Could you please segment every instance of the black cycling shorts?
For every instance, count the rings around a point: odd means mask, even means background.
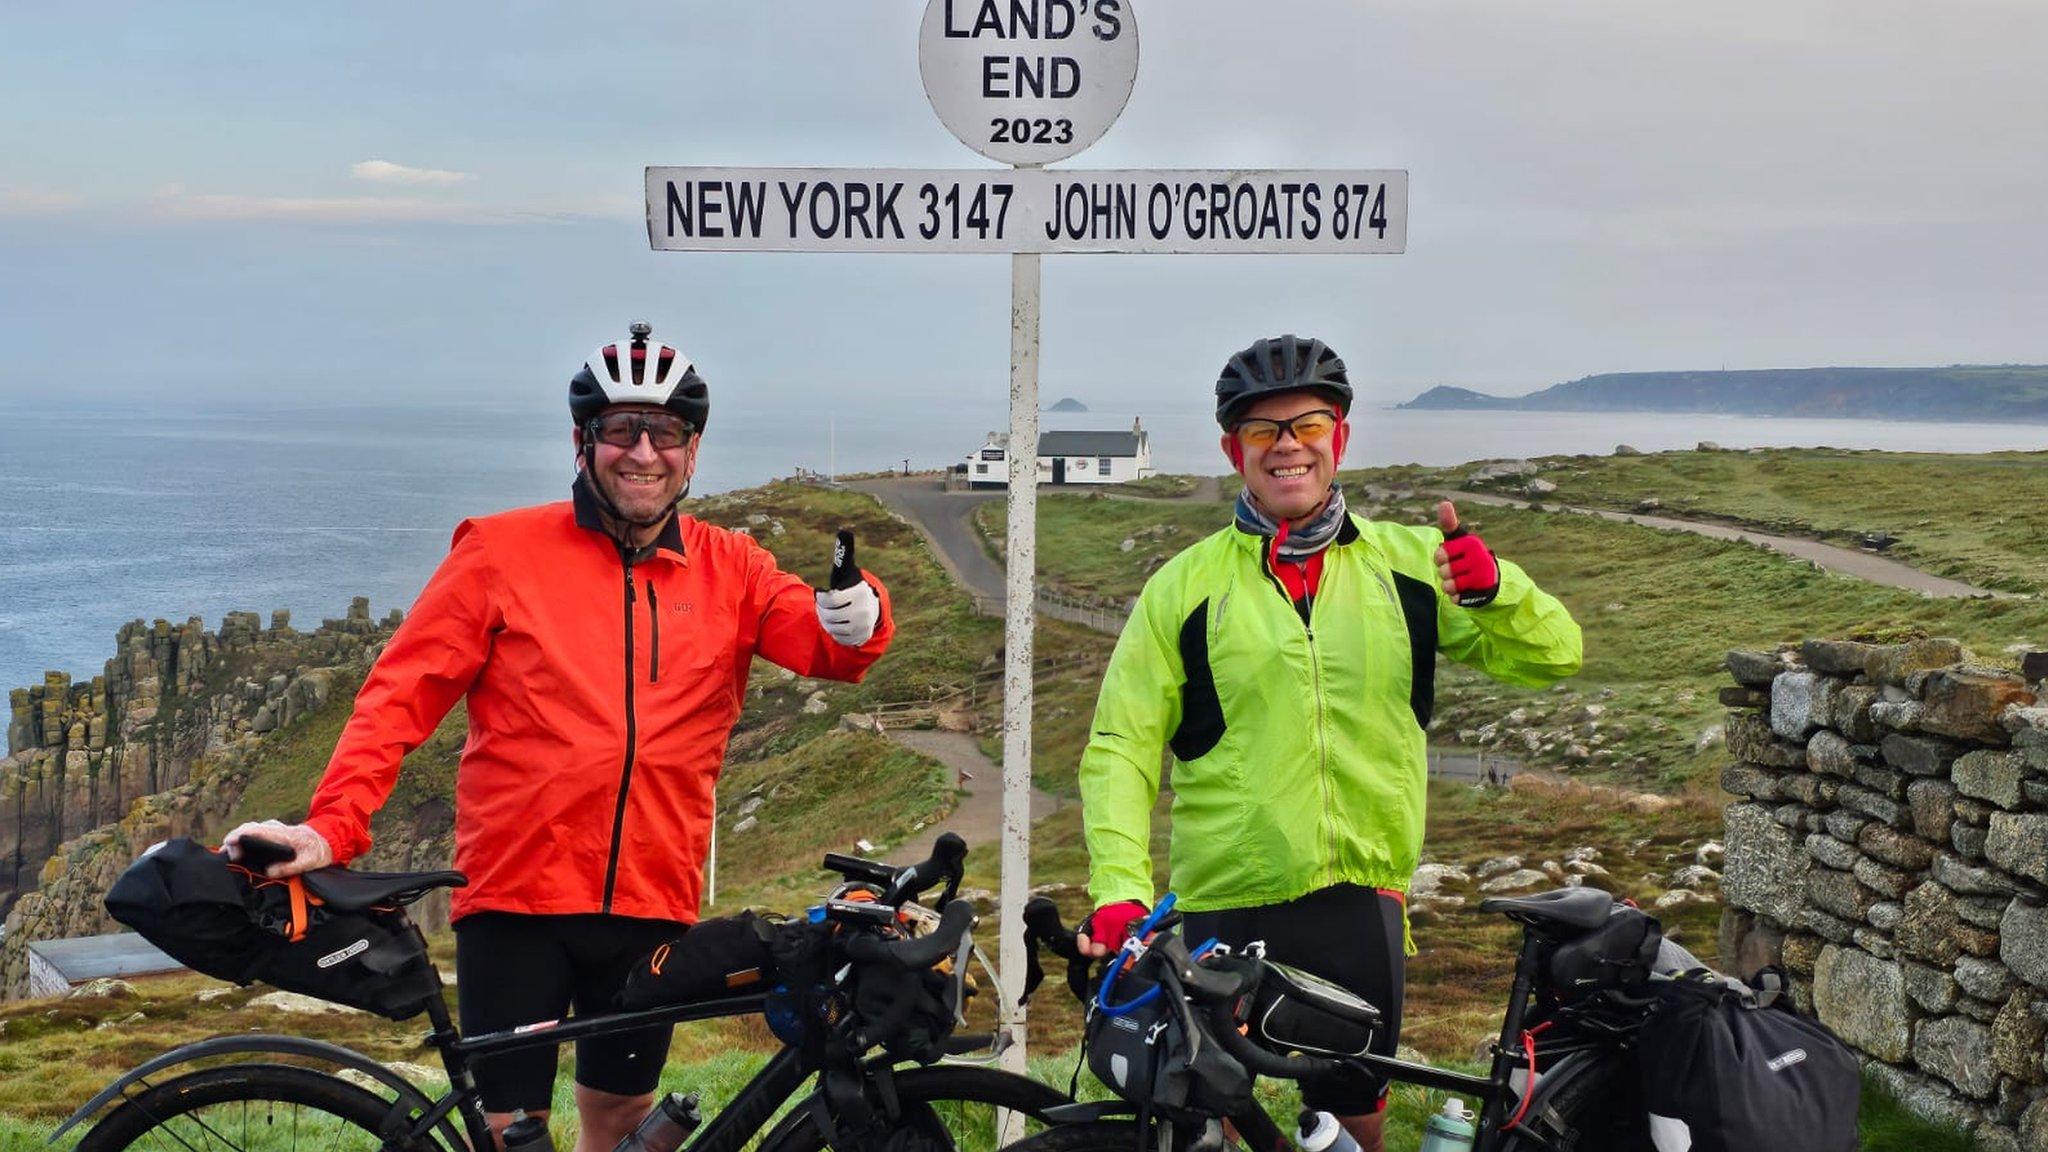
[[[1359,995],[1380,1010],[1383,1020],[1369,1050],[1393,1057],[1398,1043],[1405,983],[1405,939],[1403,902],[1398,894],[1350,884],[1339,884],[1281,904],[1186,914],[1181,933],[1191,949],[1212,936],[1238,950],[1255,941],[1265,941],[1266,957],[1331,981]],[[1302,1084],[1303,1106],[1343,1116],[1374,1113],[1384,1108],[1389,1081],[1365,1072],[1347,1072],[1340,1077]]]
[[[617,1012],[614,1000],[635,962],[688,929],[678,922],[596,914],[554,916],[482,911],[455,922],[459,1014],[462,1033],[473,1035],[566,1017],[572,1005],[577,1017]],[[586,1087],[625,1096],[645,1095],[655,1090],[669,1049],[673,1026],[661,1025],[576,1042],[576,1082]],[[558,1047],[545,1046],[474,1061],[472,1067],[485,1109],[490,1112],[541,1111],[552,1105]]]

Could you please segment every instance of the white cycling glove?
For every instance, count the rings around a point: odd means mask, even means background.
[[[873,635],[879,622],[880,602],[875,590],[863,581],[847,588],[834,590],[819,590],[815,592],[818,615],[821,624],[836,642],[845,646],[856,647],[866,643]]]

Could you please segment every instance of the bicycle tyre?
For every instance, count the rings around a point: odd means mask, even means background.
[[[1027,1077],[998,1069],[967,1065],[941,1065],[897,1071],[894,1078],[898,1098],[910,1124],[905,1130],[924,1139],[905,1144],[905,1152],[959,1152],[963,1150],[993,1150],[993,1112],[999,1108],[1023,1113],[1028,1122],[1043,1123],[1045,1110],[1071,1102],[1063,1092]],[[821,1152],[826,1145],[806,1099],[782,1118],[759,1146],[759,1152]]]
[[[1006,1147],[1002,1152],[1133,1152],[1138,1146],[1140,1132],[1137,1121],[1128,1119],[1081,1122],[1050,1127]]]
[[[197,1070],[164,1082],[131,1097],[90,1129],[78,1143],[76,1152],[120,1152],[128,1148],[246,1152],[290,1152],[302,1148],[337,1150],[361,1149],[372,1152],[385,1146],[379,1130],[392,1110],[390,1102],[333,1074],[291,1065],[240,1064]],[[429,1137],[413,1145],[414,1152],[443,1152],[439,1144]]]
[[[1504,1152],[1655,1152],[1649,1133],[1647,1114],[1640,1104],[1635,1071],[1629,1063],[1617,1055],[1605,1056],[1598,1065],[1574,1077],[1524,1120],[1531,1133],[1510,1132],[1500,1147]]]

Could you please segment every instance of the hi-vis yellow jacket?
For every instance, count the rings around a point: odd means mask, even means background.
[[[1170,887],[1186,910],[1210,910],[1276,903],[1343,881],[1405,893],[1419,858],[1426,800],[1426,737],[1438,652],[1512,683],[1539,687],[1577,672],[1583,655],[1580,630],[1565,608],[1512,563],[1500,562],[1501,591],[1490,605],[1468,611],[1440,591],[1433,556],[1443,537],[1438,530],[1351,518],[1326,552],[1320,584],[1305,621],[1265,563],[1266,539],[1227,527],[1169,560],[1147,583],[1108,665],[1079,773],[1094,904],[1155,898],[1147,843],[1165,747],[1174,752]]]

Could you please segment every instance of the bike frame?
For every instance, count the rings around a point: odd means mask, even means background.
[[[1537,982],[1544,941],[1533,932],[1525,932],[1489,1075],[1480,1077],[1372,1054],[1344,1058],[1345,1062],[1391,1080],[1478,1098],[1482,1102],[1473,1152],[1498,1152],[1507,1138],[1518,1133],[1540,1142],[1540,1138],[1519,1128],[1503,1131],[1507,1110],[1514,1099],[1512,1076],[1523,1063],[1520,1041]],[[1542,1050],[1553,1069],[1524,1089],[1535,1096],[1523,1118],[1535,1115],[1540,1101],[1588,1065],[1590,1055],[1608,1047],[1595,1039],[1556,1043]],[[1228,1118],[1253,1152],[1293,1152],[1293,1142],[1260,1107]]]
[[[766,997],[751,995],[639,1011],[525,1025],[510,1030],[462,1036],[442,996],[430,997],[424,1011],[433,1030],[424,1039],[438,1052],[449,1075],[450,1090],[436,1099],[371,1058],[342,1046],[285,1035],[247,1035],[218,1037],[181,1046],[127,1072],[68,1117],[51,1136],[52,1142],[139,1083],[164,1070],[223,1055],[264,1053],[309,1058],[364,1074],[394,1093],[392,1121],[406,1125],[403,1131],[386,1135],[385,1147],[410,1146],[437,1133],[451,1149],[487,1152],[495,1145],[472,1071],[474,1062],[517,1051],[559,1046],[586,1038],[611,1035],[647,1026],[761,1013]],[[820,1067],[799,1047],[785,1046],[721,1109],[695,1133],[682,1152],[737,1152]],[[408,919],[423,956],[427,950],[423,935]]]

